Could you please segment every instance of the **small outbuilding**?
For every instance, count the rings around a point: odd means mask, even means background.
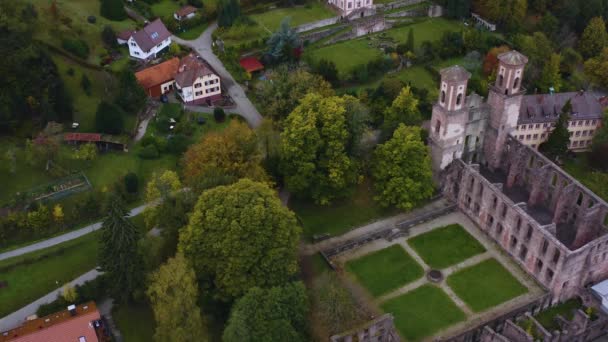
[[[117,40],[117,43],[120,45],[126,45],[129,39],[132,35],[134,31],[130,30],[126,30],[126,31],[119,32],[116,36]]]
[[[196,16],[197,8],[190,5],[186,5],[178,10],[174,13],[174,18],[179,21],[190,19]]]
[[[246,71],[251,74],[251,73],[265,69],[264,68],[264,66],[257,58],[253,57],[247,57],[240,59],[239,63],[245,70]]]

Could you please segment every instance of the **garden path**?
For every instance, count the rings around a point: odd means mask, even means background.
[[[62,287],[57,288],[46,295],[38,299],[18,310],[0,319],[0,332],[6,331],[14,328],[22,324],[27,317],[35,314],[40,305],[55,301],[61,293]],[[81,285],[87,281],[93,280],[102,273],[94,269],[93,269],[80,276],[69,283],[72,286]]]
[[[236,82],[232,76],[226,69],[223,64],[213,52],[212,45],[213,41],[212,34],[218,27],[217,23],[213,22],[196,40],[184,40],[176,36],[172,36],[172,40],[179,44],[193,48],[219,75],[222,80],[224,86],[235,103],[237,107],[229,111],[241,115],[248,122],[250,126],[254,128],[260,125],[262,121],[262,117],[254,105],[247,97],[242,87]]]

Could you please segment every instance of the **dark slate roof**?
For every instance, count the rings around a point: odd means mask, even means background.
[[[499,54],[497,57],[500,61],[508,65],[520,65],[525,64],[528,62],[528,58],[522,54],[517,51],[513,50],[509,51]]]
[[[460,66],[456,65],[449,67],[441,70],[440,73],[443,80],[450,81],[462,81],[467,80],[469,79],[471,75],[467,70]]]
[[[138,45],[143,51],[147,52],[160,43],[172,35],[167,29],[160,19],[156,19],[148,24],[141,30],[137,31],[133,34],[133,38]]]
[[[571,120],[582,119],[602,119],[603,106],[600,103],[599,99],[592,94],[585,92],[565,92],[567,93],[545,94],[531,95],[523,96],[518,123],[519,124],[527,123],[550,122],[556,121],[561,111],[567,100],[571,99],[572,111],[570,118]]]
[[[181,87],[189,87],[193,85],[197,78],[207,75],[215,74],[211,69],[203,60],[192,54],[190,54],[181,59],[177,74],[175,76],[175,80],[177,84]]]

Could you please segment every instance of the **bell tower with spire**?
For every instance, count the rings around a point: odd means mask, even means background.
[[[433,106],[429,139],[430,137],[432,163],[435,174],[442,170],[454,160],[458,158],[462,155],[465,130],[468,118],[468,112],[466,102],[466,98],[467,84],[471,74],[463,68],[456,65],[440,71],[441,77],[440,89],[438,102]]]
[[[502,161],[503,150],[505,145],[506,139],[513,129],[517,126],[522,100],[525,90],[521,85],[525,67],[528,61],[527,57],[520,53],[513,50],[498,55],[499,62],[495,84],[490,87],[488,98],[488,103],[490,107],[490,113],[483,148],[485,161],[490,169],[494,169],[500,166]]]

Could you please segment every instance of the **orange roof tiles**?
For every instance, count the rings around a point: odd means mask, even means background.
[[[157,85],[165,83],[173,80],[178,70],[180,62],[177,57],[173,57],[173,58],[157,65],[150,67],[135,73],[135,76],[140,84],[146,89],[153,87]]]

